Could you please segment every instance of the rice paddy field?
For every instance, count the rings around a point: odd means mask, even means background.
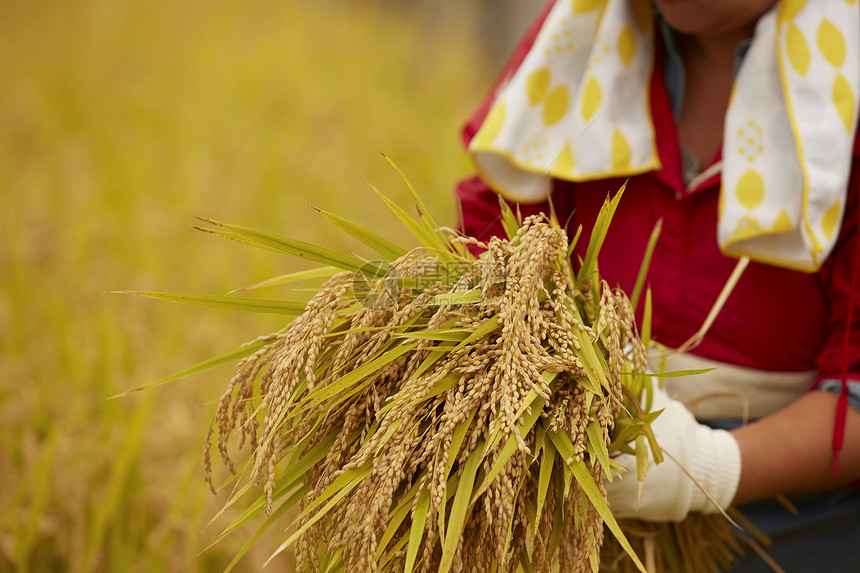
[[[212,495],[203,480],[202,447],[214,410],[233,369],[225,367],[122,399],[108,397],[167,375],[282,326],[285,318],[172,305],[110,292],[128,289],[218,294],[303,267],[293,259],[224,241],[193,230],[193,215],[244,224],[346,251],[355,243],[315,215],[307,202],[355,220],[396,241],[407,235],[365,183],[369,181],[405,207],[412,206],[408,189],[378,152],[389,154],[412,180],[438,218],[453,224],[457,217],[451,187],[471,170],[457,140],[459,125],[484,93],[496,71],[470,39],[469,22],[421,12],[398,3],[190,0],[182,3],[90,0],[75,3],[49,1],[0,3],[0,426],[0,571],[207,571],[223,569],[251,531],[244,531],[207,550],[230,515],[206,527],[226,498]],[[274,528],[236,568],[256,571],[281,540],[281,528]],[[293,570],[289,553],[274,563],[274,570]],[[258,295],[277,299],[276,289]]]

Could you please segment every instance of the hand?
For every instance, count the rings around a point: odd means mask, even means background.
[[[649,464],[640,499],[635,457],[624,453],[615,459],[627,470],[623,475],[605,483],[612,512],[618,518],[634,518],[650,521],[682,521],[689,512],[712,513],[718,511],[691,478],[680,468],[679,463],[699,482],[723,510],[730,505],[737,490],[741,467],[740,449],[734,437],[724,430],[716,430],[697,422],[689,410],[680,402],[671,398],[655,385],[651,411],[664,410],[651,425],[657,441],[666,454],[662,463],[655,464],[649,451]]]

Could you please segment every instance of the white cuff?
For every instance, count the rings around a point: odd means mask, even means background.
[[[713,430],[705,426],[700,426],[697,430],[700,434],[694,442],[695,450],[690,453],[688,470],[722,509],[728,508],[733,500],[738,486],[741,470],[741,455],[737,440],[726,430]],[[698,511],[706,514],[717,512],[716,508],[697,485],[693,485],[690,511]]]

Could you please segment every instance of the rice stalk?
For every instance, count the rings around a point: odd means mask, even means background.
[[[262,488],[260,498],[222,534],[227,535],[265,510],[270,516],[260,529],[270,526],[278,515],[294,510],[287,538],[274,555],[293,545],[300,571],[550,571],[645,570],[640,554],[661,571],[682,570],[690,555],[717,571],[740,550],[733,531],[724,519],[697,517],[682,525],[648,525],[614,520],[602,482],[620,467],[610,457],[617,452],[636,453],[638,479],[644,479],[648,456],[663,458],[649,425],[657,415],[647,412],[652,377],[645,373],[650,327],[647,320],[640,338],[631,301],[597,274],[597,257],[620,193],[601,210],[583,264],[572,268],[568,235],[557,221],[542,215],[520,220],[504,208],[508,239],[494,238],[485,244],[467,237],[451,237],[425,212],[417,219],[385,200],[423,246],[406,251],[337,217],[326,218],[392,259],[360,265],[327,250],[249,228],[212,222],[222,235],[235,235],[346,269],[330,277],[294,321],[248,348],[218,405],[204,450],[207,481],[214,490],[212,458],[217,456],[233,475],[239,471],[232,442],[247,450],[247,482],[229,504],[254,487]],[[650,294],[645,291],[646,316],[650,316]],[[481,255],[471,254],[467,245],[483,248]]]

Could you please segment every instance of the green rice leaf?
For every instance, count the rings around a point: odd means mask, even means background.
[[[519,419],[530,409],[532,405],[538,397],[538,393],[533,382],[529,381],[532,387],[522,401],[522,404],[515,415],[513,419]],[[497,425],[495,430],[491,436],[485,442],[484,455],[497,446],[501,438],[502,427]],[[548,370],[542,373],[542,377],[549,383],[558,374]],[[542,400],[540,403],[545,404]]]
[[[481,461],[481,448],[476,448],[467,459],[457,486],[447,525],[447,529],[442,549],[442,555],[438,569],[439,573],[448,573],[453,565],[454,556],[459,543],[459,539],[462,534],[466,519],[471,509],[470,499],[472,495],[475,481]]]
[[[378,544],[376,556],[376,560],[379,561],[385,551],[389,542],[393,539],[399,528],[411,510],[415,497],[419,494],[419,490],[421,483],[421,477],[416,482],[394,509],[389,512],[389,519],[385,530]],[[426,476],[426,470],[422,472],[421,476]]]
[[[409,535],[402,535],[398,540],[392,548],[388,555],[386,559],[381,565],[381,571],[389,571],[388,566],[393,564],[393,560],[397,553],[401,551],[404,546],[405,546],[409,539]]]
[[[649,460],[648,451],[645,442],[644,436],[640,434],[636,437],[635,444],[635,454],[637,478],[639,485],[639,495],[641,499],[642,487],[646,478]]]
[[[309,490],[308,485],[303,485],[293,491],[288,498],[281,503],[267,518],[260,526],[257,530],[239,550],[225,569],[225,573],[227,573],[232,570],[268,528],[282,517],[286,512],[294,507],[298,502]]]
[[[444,475],[448,476],[453,468],[455,461],[476,413],[478,411],[473,409],[457,427],[452,436],[451,442]]]
[[[377,373],[384,367],[413,349],[418,345],[420,341],[415,341],[399,345],[392,349],[382,352],[374,359],[353,370],[329,384],[317,388],[305,398],[304,402],[312,405],[319,404],[323,401],[351,387],[365,378]]]
[[[444,345],[437,345],[432,348],[427,350],[429,354],[419,367],[414,376],[419,377],[428,371],[436,362],[457,348]]]
[[[651,344],[652,301],[650,287],[646,289],[645,304],[643,312],[643,318],[641,340],[646,353],[650,352]],[[653,385],[649,380],[643,380],[644,393],[645,411],[650,411],[652,403],[654,390]]]
[[[573,464],[572,471],[580,486],[591,503],[603,520],[605,525],[609,528],[619,543],[637,567],[641,573],[647,573],[645,568],[634,551],[611,512],[609,506],[603,498],[587,468],[583,462]]]
[[[581,224],[577,229],[577,230],[574,236],[569,240],[569,244],[568,249],[566,253],[566,260],[569,260],[573,257],[573,253],[577,245],[583,229]]]
[[[193,226],[195,230],[233,241],[245,245],[282,254],[281,251],[273,247],[247,238],[235,233],[226,231],[219,229],[214,229],[205,227]]]
[[[510,207],[502,195],[498,195],[502,225],[509,240],[512,240],[520,227],[520,225]]]
[[[657,378],[672,378],[692,376],[709,372],[717,368],[704,368],[702,369],[695,369],[672,371],[668,372],[652,373],[648,375]]]
[[[529,557],[528,551],[525,547],[520,554],[519,561],[523,571],[523,573],[533,573],[533,571]]]
[[[637,309],[639,298],[643,288],[650,264],[651,259],[658,239],[661,232],[662,224],[662,219],[659,219],[652,231],[645,252],[630,299],[631,306],[634,311]]]
[[[336,440],[338,432],[333,431],[310,450],[296,462],[288,464],[287,468],[283,475],[277,480],[275,490],[273,494],[273,499],[277,499],[296,486],[304,478],[304,474],[325,457]],[[259,515],[266,509],[267,503],[265,495],[261,495],[227,527],[218,536],[218,540],[222,539],[247,523]],[[235,493],[221,509],[211,521],[215,521],[228,508],[241,498],[251,488],[253,484],[249,482]],[[352,443],[359,435],[356,431],[348,442]]]
[[[461,377],[460,373],[455,373],[446,376],[432,386],[431,390],[421,397],[415,400],[410,406],[432,399],[446,392],[459,384]]]
[[[648,440],[651,451],[651,455],[656,464],[663,463],[663,457],[662,450],[657,441],[649,422],[645,427],[645,435]],[[658,414],[663,411],[661,409]]]
[[[426,520],[429,509],[430,499],[430,493],[429,488],[424,488],[419,496],[415,510],[412,517],[412,524],[410,530],[404,573],[412,573],[425,528]]]
[[[589,561],[593,572],[597,572],[599,570],[600,558],[600,548],[594,548],[589,555]],[[590,539],[593,539],[593,535],[594,534],[590,535]]]
[[[517,450],[518,444],[517,439],[513,435],[508,438],[491,470],[487,473],[481,485],[476,488],[469,505],[474,505],[478,497],[486,491],[501,471],[506,463]],[[544,405],[543,399],[536,396],[532,404],[531,410],[524,418],[523,423],[516,425],[521,436],[527,435],[538,419]]]
[[[591,447],[591,453],[596,456],[603,469],[605,475],[610,479],[612,478],[609,468],[610,466],[608,450],[603,438],[602,431],[599,424],[593,421],[587,425],[586,432],[589,443]]]
[[[555,553],[558,548],[565,521],[571,517],[565,515],[566,509],[566,504],[556,501],[553,516],[553,524],[547,546],[547,560],[549,561]],[[563,482],[567,481],[567,476],[573,476],[562,460],[560,469],[555,472],[555,478],[553,481],[556,488],[556,500],[565,499],[567,489]]]
[[[477,410],[473,409],[467,415],[463,422],[458,425],[453,434],[445,469],[445,476],[450,475],[458,455]],[[446,534],[445,516],[444,511],[438,511],[438,526],[440,539],[445,540]],[[445,496],[446,504],[451,495],[452,488],[455,488],[460,479],[455,476],[451,476],[445,486]]]
[[[573,350],[577,357],[581,362],[587,375],[587,379],[580,380],[587,390],[595,394],[601,393],[600,387],[609,389],[610,385],[605,368],[605,364],[599,356],[593,345],[599,341],[592,341],[587,333],[575,327],[573,331],[579,342],[580,346],[579,350]]]
[[[398,331],[407,332],[409,328],[420,329],[425,329],[427,325],[421,322],[422,318],[420,315],[415,315],[407,321],[401,324],[366,327],[358,328],[346,328],[350,322],[345,319],[341,319],[340,328],[332,327],[331,331],[322,336],[329,338],[334,337],[341,337],[347,334],[366,332],[372,332],[391,331],[397,333]],[[357,303],[343,310],[343,315],[352,315],[363,307]]]
[[[404,423],[404,419],[398,419],[388,425],[388,427],[378,443],[375,455],[379,455],[380,451],[385,444],[394,434],[399,427]],[[372,427],[368,434],[367,439],[376,434],[378,427]],[[379,420],[377,420],[378,425]]]
[[[648,573],[639,559],[629,542],[624,535],[583,461],[572,464],[566,464],[579,484],[586,496],[625,551],[630,557],[641,573]],[[574,459],[574,449],[573,444],[569,436],[563,432],[554,431],[545,427],[546,431],[564,460]]]
[[[597,258],[601,249],[611,222],[620,200],[626,187],[626,182],[612,199],[607,198],[604,203],[598,214],[586,252],[587,253],[577,276],[577,285],[582,285],[585,278],[591,275],[597,269]]]
[[[650,349],[651,343],[652,306],[652,300],[651,291],[650,287],[646,289],[645,306],[643,312],[643,317],[640,337],[646,351]]]
[[[313,210],[344,231],[362,243],[368,246],[384,257],[388,261],[392,261],[406,254],[406,250],[381,236],[367,228],[352,222],[338,215],[323,210],[313,206],[310,206]]]
[[[208,295],[199,295],[183,293],[131,291],[113,291],[117,294],[130,294],[169,302],[214,308],[224,310],[234,310],[273,314],[280,314],[298,316],[304,312],[307,303],[302,302],[284,301]]]
[[[509,552],[513,533],[513,528],[516,517],[514,513],[512,513],[507,521],[507,532],[501,553],[506,559]],[[517,486],[512,499],[517,500],[520,496],[523,487],[527,480],[523,479],[517,480]],[[535,525],[534,516],[530,515],[528,507],[526,510],[526,520],[534,526]]]
[[[323,517],[342,499],[353,489],[359,485],[371,472],[373,468],[371,463],[367,463],[360,468],[346,470],[317,498],[299,515],[297,520],[308,515],[321,505],[326,499],[330,500],[319,511],[292,535],[287,540],[269,559],[270,560],[281,551],[296,541],[298,537]]]
[[[330,553],[326,551],[324,554],[325,562],[320,563],[325,566],[321,568],[324,573],[334,573],[345,572],[345,568],[341,560],[342,549],[340,548]]]
[[[454,373],[446,376],[431,386],[431,389],[425,394],[412,400],[405,408],[410,409],[424,401],[431,399],[449,390],[458,384],[460,379],[460,374]],[[378,411],[377,416],[381,417],[400,404],[403,398],[399,397],[389,401]],[[426,361],[435,357],[437,360],[446,353],[439,352],[429,356]],[[416,373],[412,378],[419,378],[421,373]]]
[[[225,364],[231,363],[251,355],[260,349],[274,342],[274,339],[268,340],[264,339],[247,345],[235,350],[204,361],[168,376],[155,381],[112,396],[110,399],[124,397],[145,390],[151,389]]]
[[[200,218],[201,220],[215,226],[232,232],[244,239],[253,241],[282,253],[351,271],[357,270],[364,265],[365,261],[319,246],[274,234],[269,232],[238,225],[228,224],[209,219]]]
[[[417,221],[375,187],[371,184],[370,186],[415,237],[423,245],[428,248],[442,252],[446,252],[446,242],[436,233],[432,233],[423,225]]]
[[[255,284],[239,288],[229,292],[228,295],[247,290],[283,285],[301,281],[325,278],[329,278],[341,271],[341,269],[330,266],[316,268],[277,276],[260,282]]]
[[[536,519],[540,522],[541,517],[550,486],[556,453],[556,448],[542,440],[543,445],[542,450],[541,463],[539,473],[538,489],[536,501]],[[537,428],[540,432],[542,436],[546,436],[542,426],[540,424]]]
[[[460,342],[467,338],[471,333],[468,329],[451,329],[425,330],[400,333],[396,335],[399,338],[422,339],[439,341]]]
[[[433,297],[433,304],[439,306],[447,305],[452,306],[475,304],[489,302],[483,297],[482,288],[476,288],[466,291],[462,291],[441,293]]]
[[[435,233],[440,227],[433,217],[431,212],[421,196],[415,189],[406,175],[393,160],[387,155],[382,153],[383,156],[388,163],[394,168],[404,181],[417,203],[422,216],[426,217],[428,230]]]
[[[470,335],[464,340],[458,344],[455,350],[459,350],[487,335],[499,328],[499,319],[498,315],[495,315],[482,324]]]

